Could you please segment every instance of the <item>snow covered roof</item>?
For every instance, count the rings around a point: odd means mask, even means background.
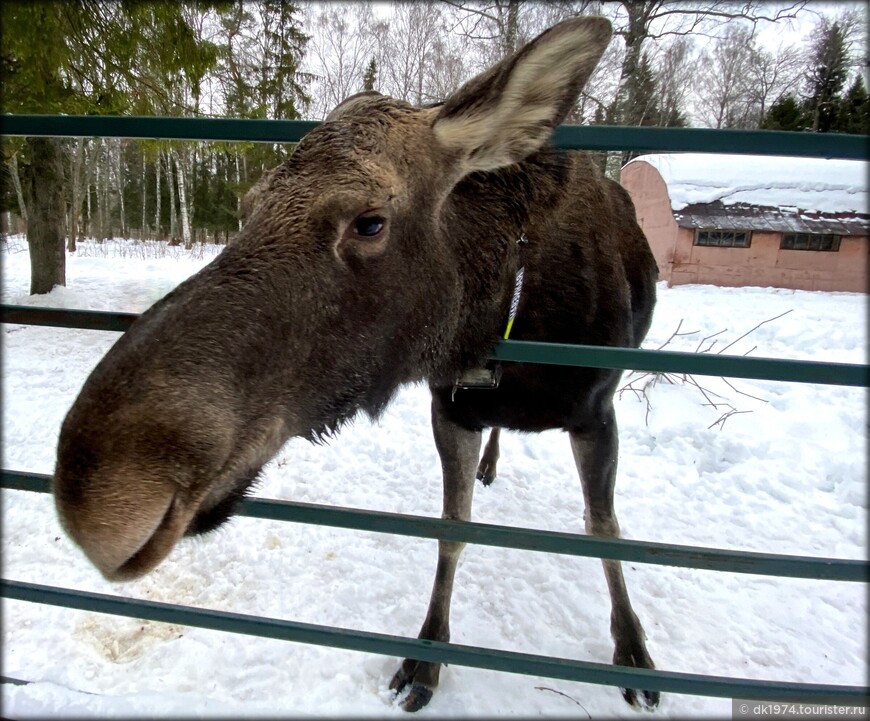
[[[720,200],[710,203],[690,204],[678,211],[674,211],[674,217],[679,227],[702,229],[721,229],[794,233],[832,234],[843,236],[861,236],[870,234],[870,215],[851,212],[829,213],[799,210],[795,208],[762,206],[745,204],[724,205]]]
[[[685,153],[668,154],[648,154],[637,157],[628,164],[643,161],[657,168],[667,186],[672,209],[678,211],[690,205],[719,202],[723,205],[762,206],[799,214],[803,211],[827,213],[868,213],[868,161],[794,157]]]

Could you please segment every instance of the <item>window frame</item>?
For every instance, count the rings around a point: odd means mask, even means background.
[[[841,245],[842,236],[837,234],[829,233],[814,233],[784,232],[781,236],[779,250],[807,251],[820,252],[839,252]],[[821,247],[828,240],[831,247]],[[803,247],[797,247],[799,243],[803,243]],[[793,238],[788,244],[787,241],[789,237]]]
[[[723,229],[705,228],[696,228],[694,236],[693,246],[712,248],[729,248],[746,249],[751,247],[753,231],[749,230]],[[719,234],[718,242],[702,242],[702,235],[706,236],[703,240],[707,240],[711,234]],[[745,236],[745,244],[736,244],[737,236]],[[726,244],[721,242],[724,235],[731,235],[730,242]]]

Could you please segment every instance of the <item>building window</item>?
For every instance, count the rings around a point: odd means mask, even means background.
[[[750,246],[751,233],[747,231],[725,230],[697,230],[695,238],[695,245],[702,246],[727,247],[735,247],[746,248]]]
[[[840,236],[831,234],[787,233],[782,235],[781,249],[796,250],[827,251],[838,252],[840,244]]]

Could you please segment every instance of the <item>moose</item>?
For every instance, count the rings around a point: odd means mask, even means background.
[[[493,367],[492,350],[510,327],[510,339],[638,347],[649,328],[655,300],[656,264],[627,192],[604,176],[586,153],[553,148],[550,136],[569,113],[611,39],[611,25],[601,17],[578,17],[558,23],[439,103],[421,108],[368,90],[346,99],[300,141],[286,162],[266,173],[245,198],[246,223],[220,255],[142,314],[92,371],[62,424],[52,490],[62,527],[106,579],[124,582],[153,570],[183,537],[210,532],[232,516],[266,464],[290,437],[325,440],[359,412],[377,418],[403,383],[426,382],[431,390],[431,422],[443,473],[443,518],[469,520],[476,476],[493,481],[499,428],[532,433],[554,428],[567,431],[583,488],[586,533],[617,538],[620,529],[612,506],[619,445],[613,399],[621,371],[505,362]],[[619,561],[605,560],[615,664],[652,669],[642,626],[631,606]],[[440,541],[432,596],[419,637],[448,642],[451,593],[463,543]],[[403,709],[414,712],[428,703],[439,681],[440,665],[407,658],[389,683]],[[660,699],[655,691],[621,689],[628,704],[652,709]],[[484,429],[494,429],[483,460],[478,462]]]

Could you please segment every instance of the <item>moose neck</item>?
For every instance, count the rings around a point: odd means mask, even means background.
[[[447,354],[427,379],[433,385],[451,384],[462,371],[482,364],[502,337],[508,317],[520,260],[517,242],[531,224],[540,224],[538,216],[545,216],[563,199],[570,159],[566,153],[547,149],[538,153],[522,163],[493,172],[472,174],[464,179],[449,197],[443,214],[442,231],[455,249],[455,264],[462,290],[454,307],[448,311],[442,321],[453,328],[451,340],[446,345]],[[533,237],[530,242],[542,242]]]

